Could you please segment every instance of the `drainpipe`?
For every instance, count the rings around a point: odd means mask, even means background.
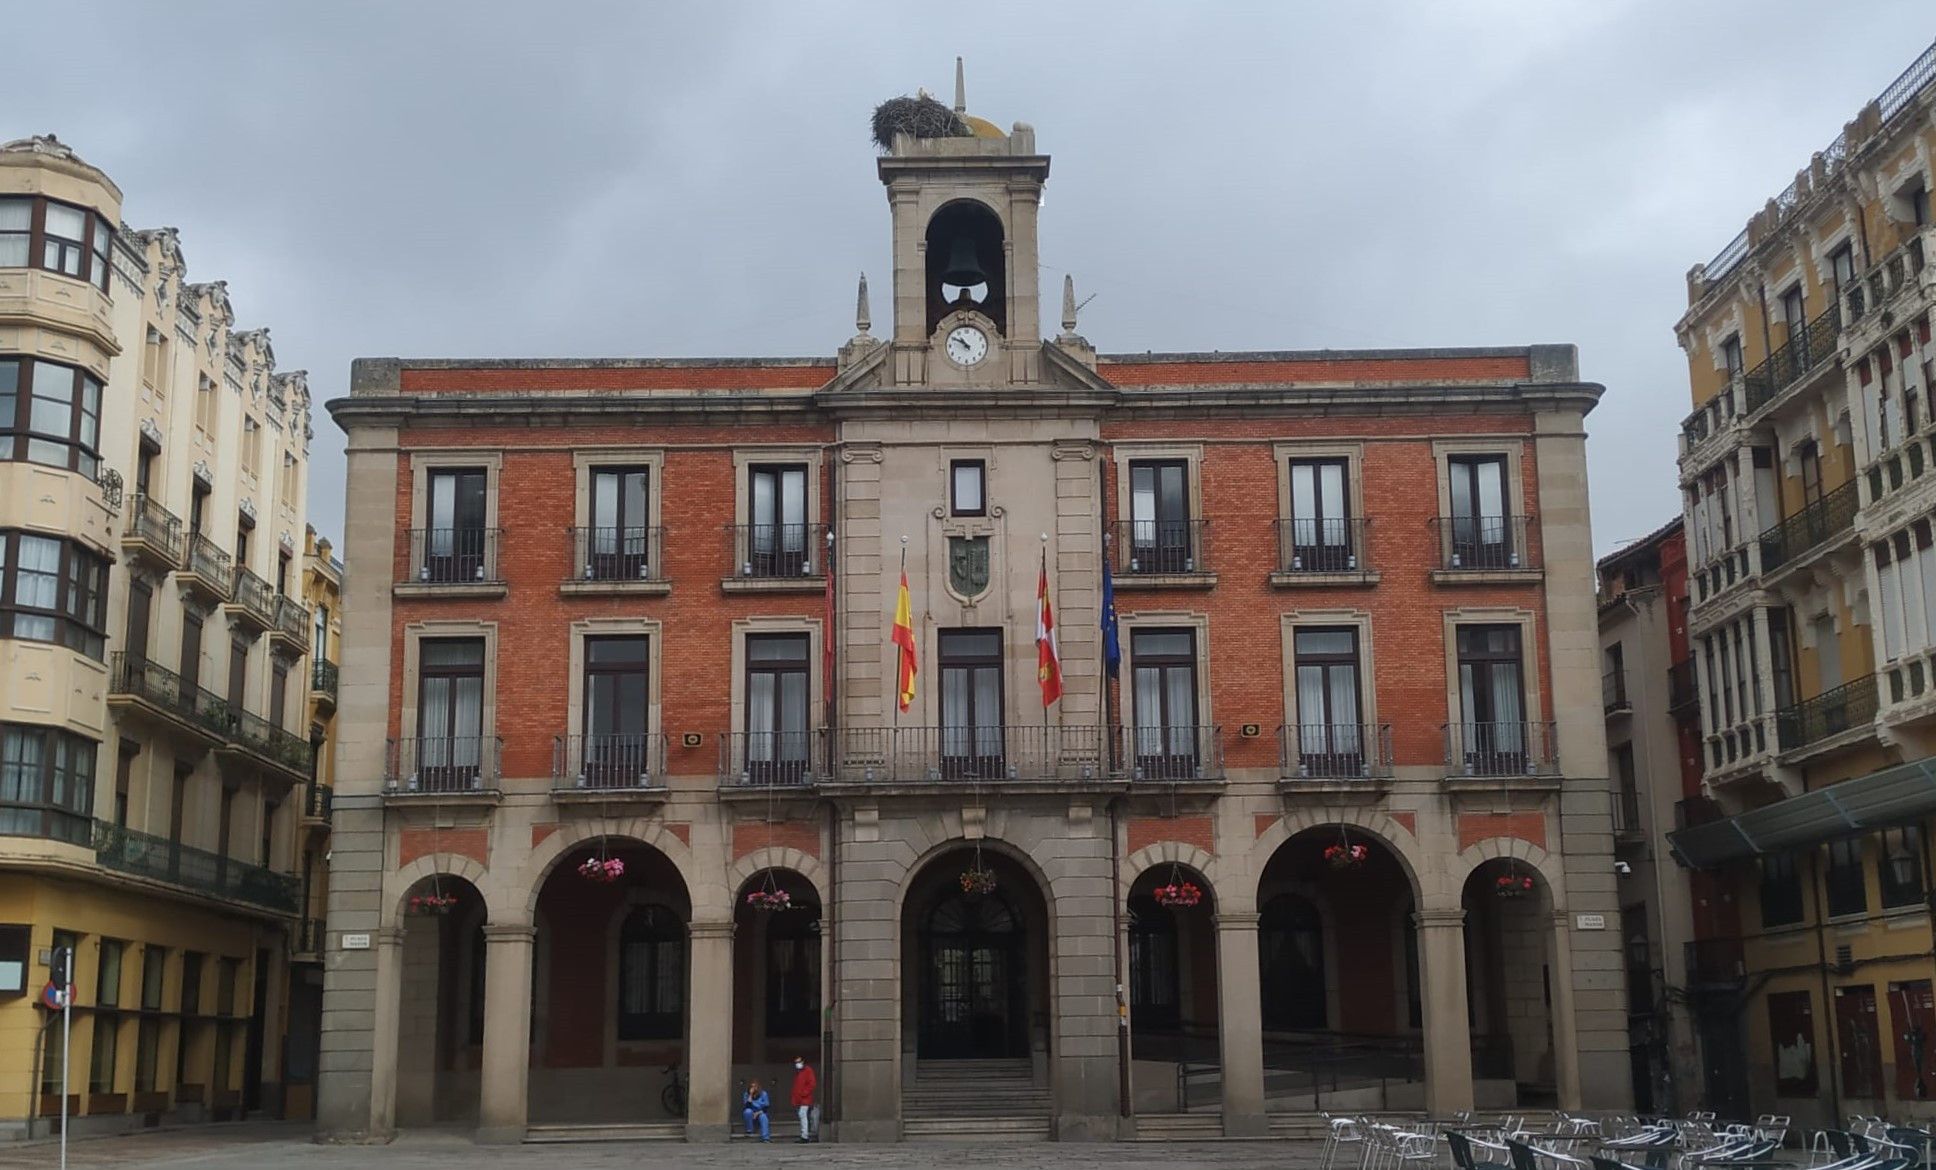
[[[1836,1029],[1825,937],[1825,898],[1820,882],[1815,880],[1815,865],[1810,865],[1810,886],[1814,893],[1815,909],[1815,930],[1818,946],[1818,968],[1823,999],[1825,1034],[1828,1040],[1827,1049],[1829,1056],[1827,1074],[1831,1103],[1830,1118],[1842,1117],[1842,1100],[1839,1079],[1839,1054],[1837,1050],[1838,1035]]]
[[[1123,978],[1123,942],[1118,901],[1120,896],[1120,854],[1119,821],[1121,797],[1113,797],[1109,803],[1110,829],[1112,950],[1114,958],[1113,979],[1117,1013],[1117,1037],[1119,1116],[1124,1119],[1132,1117],[1131,1074],[1129,1032],[1129,1022]]]
[[[838,887],[838,808],[832,800],[826,803],[828,830],[827,896],[822,908],[821,927],[829,976],[823,981],[824,995],[820,1069],[822,1082],[821,1095],[822,1123],[838,1120],[835,1089],[834,1032],[833,1024],[835,1007],[838,998],[837,957],[838,936],[833,927],[833,905]]]

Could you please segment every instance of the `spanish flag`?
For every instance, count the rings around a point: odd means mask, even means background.
[[[906,712],[914,701],[918,658],[912,621],[910,597],[907,577],[904,567],[900,577],[891,641],[898,647],[898,706],[900,711]]]
[[[1038,651],[1038,679],[1045,708],[1055,703],[1063,693],[1062,675],[1046,570],[1046,550],[1038,582],[1038,606],[1036,640]]]

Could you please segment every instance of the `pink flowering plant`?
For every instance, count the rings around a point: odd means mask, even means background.
[[[746,904],[757,911],[779,911],[788,909],[791,904],[790,896],[785,890],[775,889],[760,889],[749,892],[746,897]]]
[[[1164,906],[1186,907],[1198,905],[1202,898],[1202,890],[1195,884],[1188,881],[1173,881],[1165,885],[1157,887],[1153,893],[1155,901]]]
[[[445,914],[459,902],[455,894],[434,893],[413,895],[408,900],[408,912],[415,915],[430,915]]]
[[[1332,868],[1341,869],[1354,868],[1363,864],[1369,854],[1368,846],[1361,843],[1340,843],[1328,846],[1323,852],[1322,857]]]
[[[625,869],[624,862],[618,858],[593,858],[586,859],[577,869],[585,879],[602,884],[613,884],[623,875]]]

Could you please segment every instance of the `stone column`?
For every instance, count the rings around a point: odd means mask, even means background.
[[[1569,925],[1570,915],[1562,909],[1552,914],[1551,1011],[1555,1064],[1556,1092],[1560,1108],[1570,1110],[1582,1109],[1579,1046]]]
[[[378,932],[377,943],[371,1045],[375,1057],[371,1065],[369,1118],[371,1135],[380,1137],[394,1134],[397,1099],[396,1071],[402,988],[402,930],[393,926]]]
[[[526,1132],[530,1051],[531,984],[534,931],[529,925],[485,925],[485,1030],[483,1039],[480,1117],[476,1138],[479,1143],[506,1144],[522,1142]]]
[[[733,958],[733,922],[691,922],[689,929],[690,950],[687,1141],[726,1141],[730,1136]],[[775,1121],[784,1120],[784,1112],[775,1110]]]
[[[1219,1029],[1222,1082],[1223,1133],[1228,1137],[1262,1137],[1268,1133],[1268,1119],[1265,1111],[1261,1030],[1261,997],[1257,913],[1221,913],[1215,917],[1219,995]]]
[[[1418,930],[1427,1114],[1440,1118],[1474,1107],[1472,1062],[1467,999],[1464,938],[1465,910],[1456,907],[1422,910],[1414,915]]]

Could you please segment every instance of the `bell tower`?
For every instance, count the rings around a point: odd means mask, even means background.
[[[929,135],[897,130],[877,165],[891,208],[893,242],[893,329],[888,384],[898,386],[1000,386],[1040,384],[1042,368],[1037,228],[1040,201],[1049,170],[1049,157],[1036,153],[1034,128],[1018,121],[1006,134],[989,121],[966,114],[960,65],[958,60],[953,123],[945,134]]]

